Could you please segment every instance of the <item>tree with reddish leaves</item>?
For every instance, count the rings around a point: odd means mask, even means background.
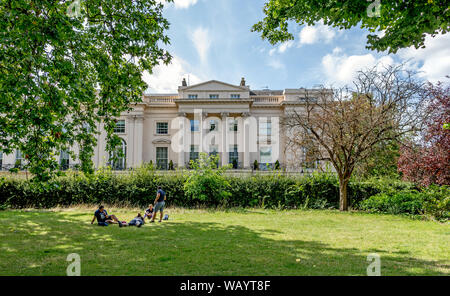
[[[450,122],[450,86],[443,86],[442,83],[433,84],[429,83],[426,90],[426,94],[430,99],[430,103],[427,109],[427,117],[425,123],[425,127],[419,143],[406,143],[401,149],[401,154],[398,163],[398,169],[403,175],[404,179],[414,182],[423,186],[428,186],[431,184],[446,185],[450,185],[450,130],[444,127]]]

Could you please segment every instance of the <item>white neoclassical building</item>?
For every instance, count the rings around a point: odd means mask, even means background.
[[[115,133],[122,138],[125,157],[112,164],[109,161],[109,154],[106,150],[106,134],[100,126],[100,133],[94,157],[94,163],[98,167],[110,164],[116,169],[125,169],[151,162],[164,170],[171,164],[175,167],[187,167],[190,161],[198,158],[200,152],[219,155],[221,165],[232,164],[237,168],[251,169],[256,161],[261,169],[272,166],[278,161],[282,167],[291,170],[301,170],[307,167],[311,169],[317,167],[318,163],[306,163],[304,151],[288,147],[285,134],[280,124],[280,118],[291,108],[302,108],[306,94],[314,93],[315,89],[251,90],[243,78],[238,86],[214,80],[188,86],[184,79],[176,94],[145,94],[142,102],[133,105],[132,111],[124,113],[118,119]],[[22,161],[20,150],[10,155],[1,155],[1,162],[4,167]],[[66,152],[60,155],[60,163],[65,166],[72,166],[77,163],[77,159],[71,159]]]

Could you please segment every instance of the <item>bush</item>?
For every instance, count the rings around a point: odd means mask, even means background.
[[[17,178],[0,178],[0,209],[33,207],[38,208],[49,208],[57,206],[66,206],[84,203],[91,204],[121,204],[141,207],[145,207],[154,200],[158,185],[166,191],[169,205],[184,207],[209,206],[213,207],[223,205],[230,207],[256,207],[286,209],[303,208],[322,209],[339,208],[339,189],[337,177],[333,174],[317,173],[301,177],[284,176],[281,171],[274,171],[269,174],[261,174],[238,176],[225,176],[221,170],[215,169],[215,162],[209,162],[209,166],[202,165],[184,175],[181,171],[175,171],[168,174],[158,174],[151,164],[133,170],[128,174],[115,174],[107,168],[103,168],[88,176],[78,173],[67,172],[65,176],[57,177],[44,184]],[[396,180],[375,178],[367,180],[351,179],[348,190],[349,204],[351,208],[373,212],[382,212],[396,214],[404,213],[413,215],[422,214],[442,221],[449,218],[449,208],[450,190],[448,186],[431,186],[427,189],[416,188],[413,184]]]
[[[193,169],[187,178],[184,187],[185,195],[192,199],[197,199],[203,202],[207,205],[216,205],[220,204],[225,205],[231,195],[229,191],[230,185],[223,175],[224,171],[229,168],[227,166],[223,167],[217,168],[218,156],[209,156],[205,153],[201,153],[199,159],[192,163],[192,167]]]
[[[423,188],[422,190],[414,190],[390,191],[377,194],[361,202],[360,209],[373,212],[380,212],[394,214],[408,214],[413,215],[424,214],[429,217],[442,221],[448,220],[450,209],[450,188],[447,186],[438,186],[434,185],[427,188]]]
[[[423,191],[424,201],[424,211],[425,215],[429,216],[441,221],[447,221],[450,217],[450,186],[444,186],[430,185],[427,189]]]
[[[423,203],[423,199],[421,195],[416,191],[403,191],[392,194],[386,193],[381,193],[373,196],[361,202],[361,209],[373,212],[381,212],[393,214],[400,214],[405,213],[414,215],[421,214],[422,207]]]

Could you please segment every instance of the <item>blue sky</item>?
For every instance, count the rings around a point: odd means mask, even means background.
[[[240,78],[245,77],[248,85],[253,89],[269,88],[274,89],[312,87],[318,84],[340,86],[351,82],[351,78],[358,69],[372,66],[378,63],[389,64],[407,62],[408,67],[418,70],[423,78],[434,82],[445,79],[445,75],[450,75],[450,34],[426,38],[426,48],[417,50],[413,48],[400,50],[396,55],[390,55],[365,49],[367,31],[358,28],[343,30],[326,26],[320,23],[312,27],[293,25],[289,28],[295,37],[294,41],[273,46],[267,41],[261,39],[259,33],[249,31],[253,25],[264,17],[263,10],[264,0],[175,0],[175,4],[168,4],[163,12],[171,24],[168,34],[172,44],[166,48],[174,57],[171,65],[157,67],[152,75],[145,74],[144,78],[150,86],[148,92],[167,93],[175,92],[183,77],[188,78],[191,84],[213,79],[239,85]]]

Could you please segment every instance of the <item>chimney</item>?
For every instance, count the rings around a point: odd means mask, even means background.
[[[185,78],[183,78],[182,82],[182,86],[187,86],[187,83]]]
[[[244,77],[241,78],[240,86],[246,86],[246,82]]]

